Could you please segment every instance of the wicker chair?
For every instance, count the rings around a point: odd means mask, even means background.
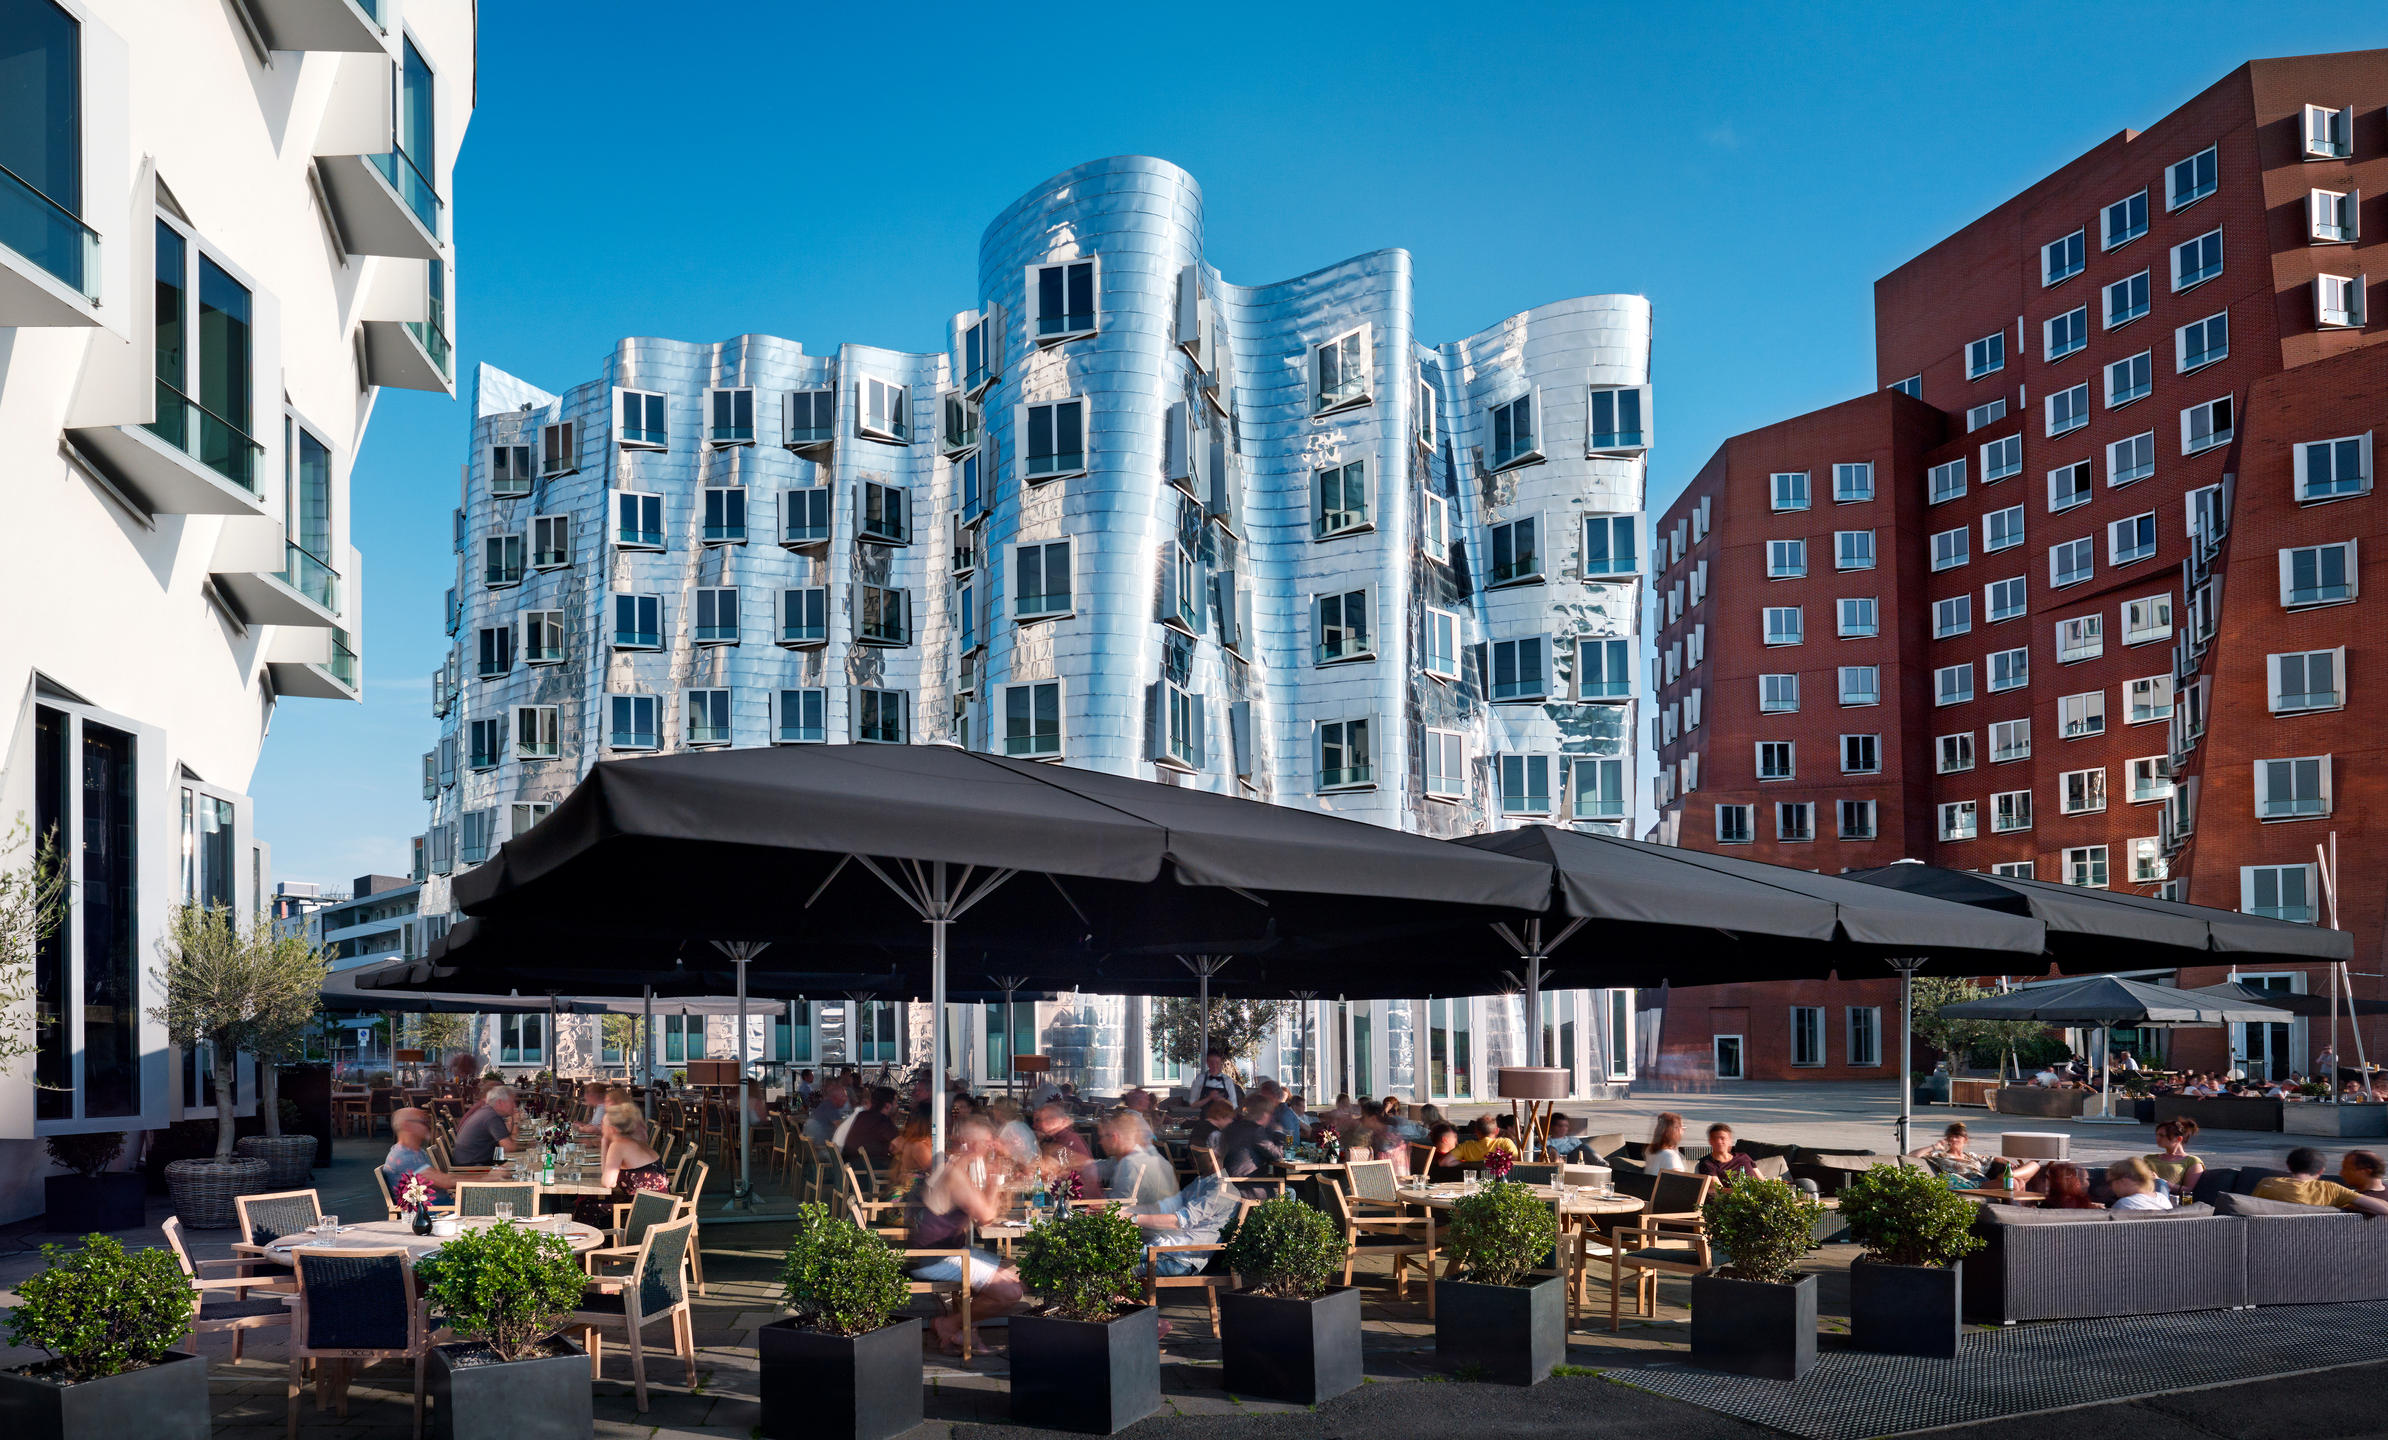
[[[673,1348],[685,1367],[686,1383],[693,1387],[695,1354],[689,1312],[686,1265],[694,1246],[695,1218],[691,1216],[650,1226],[635,1249],[629,1271],[612,1284],[591,1284],[565,1324],[582,1328],[594,1379],[602,1376],[601,1328],[619,1326],[624,1331],[631,1361],[637,1410],[648,1411],[647,1382],[642,1333],[646,1326],[667,1318],[672,1322]]]
[[[1217,1295],[1219,1288],[1234,1288],[1237,1278],[1224,1262],[1225,1242],[1198,1244],[1146,1244],[1145,1249],[1144,1278],[1144,1299],[1146,1304],[1158,1308],[1161,1302],[1160,1291],[1167,1289],[1196,1288],[1202,1290],[1215,1339],[1220,1335]],[[1212,1257],[1201,1270],[1186,1275],[1163,1275],[1158,1271],[1157,1256],[1164,1252],[1180,1255],[1205,1253]],[[1237,1226],[1258,1202],[1246,1198],[1239,1205],[1234,1222]]]
[[[1318,1190],[1328,1214],[1342,1233],[1346,1249],[1342,1284],[1352,1285],[1357,1257],[1363,1253],[1389,1256],[1396,1298],[1405,1298],[1408,1273],[1414,1266],[1425,1278],[1429,1318],[1435,1314],[1435,1265],[1438,1253],[1435,1218],[1431,1210],[1420,1216],[1397,1218],[1355,1215],[1339,1181],[1323,1171],[1318,1176]]]
[[[242,1359],[244,1331],[252,1328],[289,1326],[291,1313],[283,1298],[293,1292],[288,1273],[272,1261],[251,1257],[193,1261],[182,1242],[180,1220],[169,1217],[161,1226],[177,1264],[194,1288],[191,1335],[226,1332],[232,1335],[231,1359]],[[204,1273],[209,1270],[230,1270],[236,1273],[210,1278]]]
[[[296,1440],[304,1369],[311,1362],[329,1359],[367,1363],[383,1359],[411,1359],[414,1363],[414,1440],[422,1440],[425,1367],[429,1344],[422,1308],[416,1302],[411,1266],[403,1249],[302,1250],[292,1253],[297,1296],[291,1324],[287,1394],[287,1435]],[[324,1408],[327,1392],[335,1396],[339,1416],[347,1419],[347,1378],[317,1366],[317,1410]]]
[[[540,1214],[541,1186],[532,1182],[459,1182],[456,1194],[456,1213],[462,1217],[486,1217],[495,1216],[497,1203],[511,1202],[516,1216],[527,1220]]]
[[[1398,1183],[1391,1160],[1350,1161],[1344,1168],[1349,1181],[1349,1200],[1356,1215],[1382,1214],[1399,1216]]]
[[[1654,1316],[1659,1275],[1694,1277],[1714,1273],[1720,1263],[1711,1247],[1700,1208],[1714,1182],[1710,1177],[1663,1171],[1655,1177],[1649,1208],[1636,1218],[1639,1224],[1618,1226],[1609,1237],[1612,1333],[1621,1329],[1621,1303],[1625,1272],[1631,1271],[1636,1293],[1636,1317]]]
[[[712,1167],[702,1161],[696,1161],[686,1169],[688,1185],[681,1197],[685,1208],[683,1212],[689,1220],[692,1227],[687,1247],[689,1260],[698,1296],[706,1294],[700,1234],[696,1228],[704,1189]]]
[[[234,1202],[243,1238],[230,1246],[236,1255],[260,1256],[273,1241],[307,1231],[319,1221],[322,1214],[317,1190],[307,1189],[236,1197]]]

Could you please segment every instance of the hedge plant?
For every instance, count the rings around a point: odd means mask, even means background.
[[[168,1249],[127,1250],[110,1235],[91,1233],[77,1250],[50,1243],[41,1247],[46,1267],[15,1285],[19,1303],[9,1317],[9,1343],[41,1349],[51,1356],[50,1369],[69,1384],[93,1381],[159,1362],[185,1334],[192,1320],[194,1288]]]
[[[45,1139],[45,1147],[51,1161],[62,1169],[87,1179],[96,1177],[107,1170],[124,1149],[126,1135],[118,1132],[91,1132],[53,1135]]]
[[[1508,1286],[1521,1284],[1552,1253],[1557,1237],[1557,1217],[1553,1206],[1526,1186],[1497,1180],[1463,1197],[1453,1205],[1443,1247],[1471,1283]]]
[[[1225,1252],[1227,1264],[1255,1293],[1276,1298],[1310,1300],[1327,1288],[1343,1266],[1348,1251],[1334,1223],[1324,1213],[1290,1195],[1280,1194],[1249,1210]]]
[[[580,1302],[588,1276],[562,1235],[534,1231],[513,1222],[502,1222],[467,1229],[416,1264],[416,1275],[424,1284],[429,1310],[465,1340],[484,1343],[505,1362],[528,1358],[557,1331]]]
[[[1840,1211],[1853,1237],[1870,1261],[1892,1265],[1944,1267],[1981,1248],[1984,1242],[1970,1232],[1978,1212],[1975,1205],[1951,1190],[1943,1178],[1929,1170],[1879,1164],[1851,1178],[1839,1196]]]
[[[1108,1206],[1074,1209],[1068,1216],[1031,1228],[1015,1245],[1016,1263],[1026,1288],[1045,1298],[1054,1313],[1064,1319],[1099,1322],[1111,1319],[1118,1298],[1138,1292],[1137,1269],[1144,1259],[1143,1233],[1122,1211]]]
[[[1813,1245],[1813,1226],[1823,1210],[1820,1204],[1804,1196],[1786,1180],[1739,1175],[1725,1179],[1701,1207],[1711,1243],[1731,1258],[1721,1273],[1731,1278],[1761,1283],[1789,1283],[1797,1278],[1797,1268]]]
[[[816,1202],[801,1205],[782,1269],[783,1301],[801,1328],[826,1335],[850,1337],[878,1330],[907,1305],[909,1293],[901,1256],[881,1236],[850,1219],[833,1216],[828,1207]]]

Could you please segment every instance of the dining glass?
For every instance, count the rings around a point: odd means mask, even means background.
[[[493,1203],[493,1213],[496,1219],[503,1221],[509,1221],[515,1218],[515,1207],[512,1201],[498,1201]]]
[[[1463,1183],[1468,1190],[1472,1191],[1478,1188],[1480,1184],[1481,1171],[1477,1169],[1468,1169],[1463,1172]]]
[[[325,1231],[333,1233],[339,1233],[340,1227],[339,1217],[335,1214],[325,1213],[319,1217],[319,1228]]]

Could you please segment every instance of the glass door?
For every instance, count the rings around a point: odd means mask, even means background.
[[[1713,1040],[1714,1074],[1717,1080],[1739,1080],[1744,1078],[1743,1064],[1744,1036],[1736,1035],[1714,1035]]]
[[[2240,1065],[2251,1080],[2283,1079],[2301,1068],[2296,1055],[2293,1023],[2239,1023],[2232,1026],[2234,1047],[2240,1057]],[[2297,977],[2292,973],[2262,975],[2241,974],[2238,982],[2251,989],[2289,994],[2295,991]]]

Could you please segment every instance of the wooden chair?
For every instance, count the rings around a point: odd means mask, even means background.
[[[701,1296],[706,1294],[700,1235],[695,1227],[698,1220],[703,1193],[711,1167],[703,1161],[696,1161],[690,1169],[688,1189],[681,1198],[685,1207],[683,1212],[690,1222],[692,1228],[687,1248],[697,1292]]]
[[[456,1214],[462,1217],[487,1217],[496,1215],[496,1204],[511,1201],[515,1217],[528,1220],[540,1215],[541,1187],[533,1182],[467,1182],[459,1182],[456,1193]]]
[[[1699,1276],[1713,1273],[1718,1267],[1700,1208],[1714,1182],[1710,1177],[1664,1171],[1656,1177],[1649,1208],[1635,1219],[1636,1224],[1619,1226],[1609,1235],[1612,1333],[1621,1329],[1621,1303],[1625,1272],[1630,1271],[1636,1289],[1636,1317],[1654,1316],[1659,1275]]]
[[[581,1328],[591,1362],[592,1379],[601,1378],[602,1352],[601,1328],[618,1326],[624,1331],[631,1362],[637,1410],[648,1411],[646,1367],[642,1333],[647,1326],[667,1318],[672,1324],[673,1348],[683,1364],[688,1385],[693,1386],[695,1357],[687,1285],[688,1259],[694,1248],[695,1218],[690,1216],[649,1226],[635,1250],[629,1270],[612,1284],[592,1283],[565,1324]]]
[[[623,1263],[635,1257],[647,1231],[655,1225],[682,1218],[684,1201],[662,1191],[638,1191],[629,1203],[614,1205],[615,1226],[608,1232],[608,1246],[584,1253],[584,1266],[597,1284],[617,1283],[621,1280]]]
[[[898,1251],[904,1260],[907,1292],[912,1295],[949,1296],[960,1319],[961,1358],[966,1365],[971,1356],[975,1340],[971,1287],[968,1280],[972,1255],[967,1245],[956,1249],[903,1248]],[[963,1279],[953,1281],[924,1279],[913,1272],[921,1265],[941,1259],[953,1259]],[[879,1233],[899,1246],[903,1237],[900,1229],[890,1232],[895,1227],[881,1227]]]
[[[1341,1185],[1330,1173],[1322,1172],[1315,1178],[1329,1218],[1335,1221],[1347,1247],[1342,1284],[1352,1285],[1357,1258],[1363,1253],[1388,1256],[1391,1262],[1390,1278],[1397,1298],[1406,1298],[1407,1271],[1416,1267],[1425,1279],[1428,1317],[1435,1315],[1434,1280],[1438,1252],[1435,1217],[1430,1209],[1421,1216],[1399,1218],[1355,1215]]]
[[[1349,1199],[1355,1215],[1379,1214],[1397,1216],[1401,1214],[1393,1163],[1390,1159],[1347,1162],[1344,1170],[1349,1182]]]
[[[901,1213],[903,1201],[873,1198],[872,1188],[865,1188],[862,1174],[840,1156],[831,1162],[841,1188],[840,1198],[853,1218],[868,1229],[881,1223],[880,1216],[892,1212]]]
[[[244,1331],[254,1328],[289,1326],[292,1313],[284,1299],[294,1291],[288,1273],[272,1261],[251,1257],[193,1261],[182,1242],[180,1219],[169,1217],[161,1228],[179,1267],[194,1288],[191,1330],[194,1339],[200,1334],[228,1332],[232,1335],[231,1359],[242,1359]],[[255,1272],[209,1277],[203,1273],[210,1269]]]
[[[1144,1281],[1144,1301],[1157,1309],[1161,1302],[1159,1292],[1164,1289],[1197,1288],[1202,1290],[1215,1339],[1220,1335],[1217,1295],[1219,1288],[1233,1288],[1237,1278],[1224,1263],[1225,1243],[1189,1244],[1147,1244],[1145,1248]],[[1202,1269],[1186,1275],[1164,1275],[1159,1272],[1156,1257],[1163,1252],[1176,1255],[1207,1254],[1215,1257]],[[1258,1202],[1246,1198],[1240,1204],[1234,1220],[1238,1225]]]
[[[367,1363],[384,1359],[411,1359],[414,1363],[414,1440],[422,1440],[425,1367],[429,1344],[422,1308],[416,1301],[412,1269],[404,1249],[302,1250],[293,1253],[293,1274],[297,1295],[291,1323],[287,1393],[287,1435],[296,1440],[304,1367],[326,1359]],[[327,1392],[336,1398],[338,1415],[346,1420],[348,1380],[317,1364],[317,1408],[324,1409]]]
[[[378,1192],[385,1210],[385,1219],[392,1221],[403,1219],[405,1215],[391,1191],[386,1172],[377,1164],[372,1171]],[[453,1214],[457,1208],[452,1198],[446,1202],[435,1204],[430,1207],[433,1214]]]
[[[784,1183],[793,1151],[790,1139],[791,1124],[786,1114],[773,1114],[771,1121],[771,1134],[766,1156],[766,1172]]]
[[[1414,1177],[1422,1180],[1426,1177],[1434,1152],[1432,1144],[1416,1142],[1408,1142],[1410,1166],[1410,1174]]]
[[[308,1189],[241,1196],[234,1200],[242,1237],[230,1247],[236,1255],[261,1256],[270,1244],[287,1236],[304,1233],[320,1221],[322,1214],[317,1190]]]

